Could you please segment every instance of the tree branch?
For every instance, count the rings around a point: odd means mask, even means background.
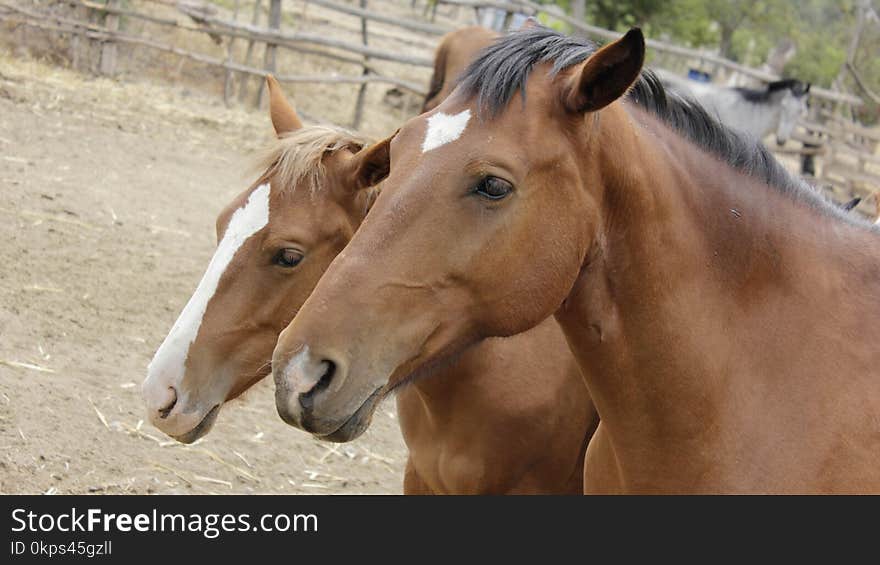
[[[872,91],[867,84],[863,80],[853,64],[848,61],[845,64],[847,69],[863,93],[876,104],[880,105],[880,95]]]

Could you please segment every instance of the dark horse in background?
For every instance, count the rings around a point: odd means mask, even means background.
[[[427,94],[422,109],[422,113],[429,111],[441,103],[453,90],[457,84],[459,76],[474,59],[479,52],[499,37],[498,33],[480,26],[470,26],[450,32],[442,37],[436,49],[434,67]]]

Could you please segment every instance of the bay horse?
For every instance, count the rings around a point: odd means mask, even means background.
[[[455,88],[459,76],[467,67],[479,52],[500,36],[497,32],[480,26],[469,26],[448,33],[442,37],[435,52],[434,67],[428,90],[422,109],[422,113],[429,111],[441,103]]]
[[[430,380],[436,367],[488,338],[524,332],[552,315],[560,323],[602,420],[585,457],[585,493],[880,492],[880,281],[880,230],[841,211],[783,169],[764,146],[723,126],[700,106],[666,91],[650,71],[642,72],[646,44],[638,28],[598,50],[591,43],[536,26],[508,35],[483,52],[466,72],[456,91],[431,113],[407,121],[393,137],[377,144],[388,148],[373,167],[391,169],[367,220],[330,267],[278,341],[273,357],[277,409],[284,419],[314,433],[364,425],[379,398],[414,379]],[[543,377],[534,378],[531,393],[543,389]]]
[[[807,114],[807,102],[811,85],[795,79],[785,79],[771,82],[763,88],[726,87],[698,82],[667,72],[657,72],[665,87],[693,98],[707,109],[715,113],[717,118],[724,124],[761,140],[772,133],[776,136],[777,145],[784,145],[791,135],[799,120]]]
[[[279,137],[261,161],[262,176],[223,210],[217,219],[218,248],[201,283],[150,365],[142,390],[152,424],[181,442],[191,442],[209,432],[224,402],[231,400],[269,373],[271,354],[281,330],[288,324],[330,263],[357,230],[376,193],[369,178],[362,183],[360,165],[370,153],[363,138],[343,130],[319,126],[304,127],[274,79],[268,79],[271,120]],[[550,321],[519,337],[488,341],[438,371],[438,378],[401,389],[397,396],[399,422],[409,452],[404,481],[404,493],[580,493],[583,456],[598,420],[576,364],[556,323]],[[548,383],[537,394],[525,394],[538,374]],[[364,429],[343,431],[324,439],[353,439]],[[545,421],[542,427],[533,426],[535,418]]]

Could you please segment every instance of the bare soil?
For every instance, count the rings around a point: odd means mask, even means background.
[[[242,400],[226,405],[213,432],[192,446],[178,445],[145,422],[139,391],[147,363],[196,285],[214,249],[214,217],[233,196],[249,184],[248,155],[272,134],[267,117],[261,112],[225,108],[216,94],[139,82],[96,79],[0,51],[0,493],[399,493],[406,453],[391,404],[381,407],[368,434],[348,445],[323,444],[284,424],[275,413],[271,382],[260,383]]]

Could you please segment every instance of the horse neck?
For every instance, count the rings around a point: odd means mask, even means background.
[[[599,165],[584,163],[584,190],[601,185],[602,225],[571,293],[556,315],[587,379],[589,389],[609,435],[621,445],[643,445],[645,441],[701,437],[719,417],[719,402],[734,392],[735,398],[749,398],[768,374],[782,382],[794,378],[816,382],[839,367],[829,367],[829,347],[840,347],[840,335],[852,336],[856,343],[865,335],[860,309],[876,311],[880,298],[880,251],[866,239],[877,235],[825,214],[773,187],[765,186],[688,142],[639,108],[628,113],[617,107],[614,119],[600,119]],[[870,266],[864,270],[852,267],[861,262]]]

